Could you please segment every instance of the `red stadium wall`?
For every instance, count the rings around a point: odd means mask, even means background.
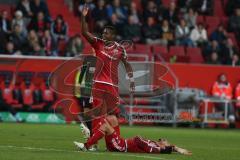
[[[204,90],[208,92],[210,91],[212,86],[215,81],[217,76],[221,73],[226,73],[230,82],[234,87],[240,79],[240,67],[218,66],[207,65],[187,64],[170,64],[168,65],[171,69],[176,75],[179,81],[179,87],[188,87],[199,88]],[[0,58],[0,71],[15,71],[22,72],[20,71],[29,72],[50,72],[54,71],[57,67],[65,61],[65,59],[43,59],[37,58],[39,59],[35,59],[27,58],[29,59],[13,58],[9,58]],[[161,64],[155,64],[155,69],[154,80],[155,84],[159,84],[159,78],[163,73],[159,66]],[[166,73],[161,79],[165,80],[173,84],[176,83],[174,79],[170,74],[170,72]],[[70,82],[72,78],[68,78],[67,82]]]
[[[21,71],[28,72],[50,72],[54,70],[57,66],[65,61],[66,60],[54,59],[48,60],[47,58],[45,59],[30,59],[12,58],[0,58],[0,70],[3,71],[13,71],[18,70],[20,73]]]
[[[181,64],[168,64],[168,66],[176,75],[179,81],[179,87],[186,87],[199,88],[204,90],[209,93],[214,82],[217,76],[221,73],[226,73],[234,88],[236,84],[240,79],[240,67],[215,66],[205,65]],[[58,68],[62,64],[68,59],[52,58],[37,58],[33,57],[25,58],[14,57],[16,58],[0,57],[0,71],[26,72],[51,72]],[[175,80],[168,70],[168,73],[165,66],[159,63],[154,63],[154,84],[160,86],[165,84],[160,82],[164,80],[170,83],[175,84]],[[64,108],[63,112],[66,117],[66,122],[71,122],[75,117],[73,113],[78,113],[79,111],[75,101],[71,106],[70,111],[69,108],[63,107]],[[57,76],[58,84],[63,84],[61,82],[63,78],[68,84],[73,84],[74,74],[72,70],[66,73],[71,73],[69,77],[65,79],[61,76]],[[81,61],[70,61],[67,66],[67,69],[65,68],[63,72],[73,69],[81,65]],[[59,99],[63,100],[63,98],[69,98],[74,100],[72,95],[70,96],[58,95]]]
[[[209,93],[210,93],[213,84],[216,80],[217,76],[222,73],[225,73],[233,87],[235,87],[237,83],[240,79],[240,67],[220,66],[207,65],[187,64],[169,64],[169,66],[176,75],[179,81],[179,86],[182,87],[189,87],[202,89]],[[170,82],[174,84],[174,78],[170,75],[169,71],[163,78],[165,80]],[[159,75],[160,70],[159,72],[157,65],[155,67],[155,75]],[[156,83],[160,82],[156,79],[159,77],[155,76],[155,83]]]

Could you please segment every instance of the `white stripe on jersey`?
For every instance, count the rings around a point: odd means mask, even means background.
[[[115,85],[112,83],[107,82],[103,81],[94,80],[94,82],[106,84],[116,87],[117,87],[119,86]]]

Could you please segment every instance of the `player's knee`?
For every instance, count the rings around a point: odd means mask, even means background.
[[[107,134],[110,134],[114,132],[114,130],[110,123],[106,120],[105,121],[105,129]]]
[[[110,125],[106,127],[106,131],[107,133],[111,133],[112,129],[112,127]]]
[[[109,127],[107,127],[109,126],[105,123],[101,125],[99,129],[104,132],[107,132]]]
[[[117,117],[112,115],[113,116],[109,116],[108,115],[107,120],[110,124],[110,125],[114,127],[117,126],[118,126],[118,121]]]

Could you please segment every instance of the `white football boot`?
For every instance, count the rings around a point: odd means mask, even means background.
[[[98,151],[97,145],[95,145],[91,146],[88,150],[89,151],[94,152]]]
[[[85,143],[81,143],[79,142],[75,141],[73,142],[74,144],[77,148],[77,150],[83,151],[87,151],[87,149],[84,144]]]

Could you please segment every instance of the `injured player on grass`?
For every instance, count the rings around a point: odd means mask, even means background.
[[[98,129],[94,132],[92,136],[88,139],[86,143],[74,142],[74,143],[78,150],[84,151],[88,151],[91,146],[104,137],[105,137],[106,146],[108,151],[115,152],[122,152],[143,153],[164,153],[169,154],[174,152],[186,155],[192,155],[192,152],[189,151],[185,149],[179,147],[173,144],[170,144],[167,140],[163,139],[159,139],[158,141],[148,140],[150,139],[145,139],[139,136],[136,136],[132,138],[126,139],[122,138],[120,135],[119,125],[116,116],[110,115],[112,116],[106,116],[108,117],[102,119],[99,123]]]

